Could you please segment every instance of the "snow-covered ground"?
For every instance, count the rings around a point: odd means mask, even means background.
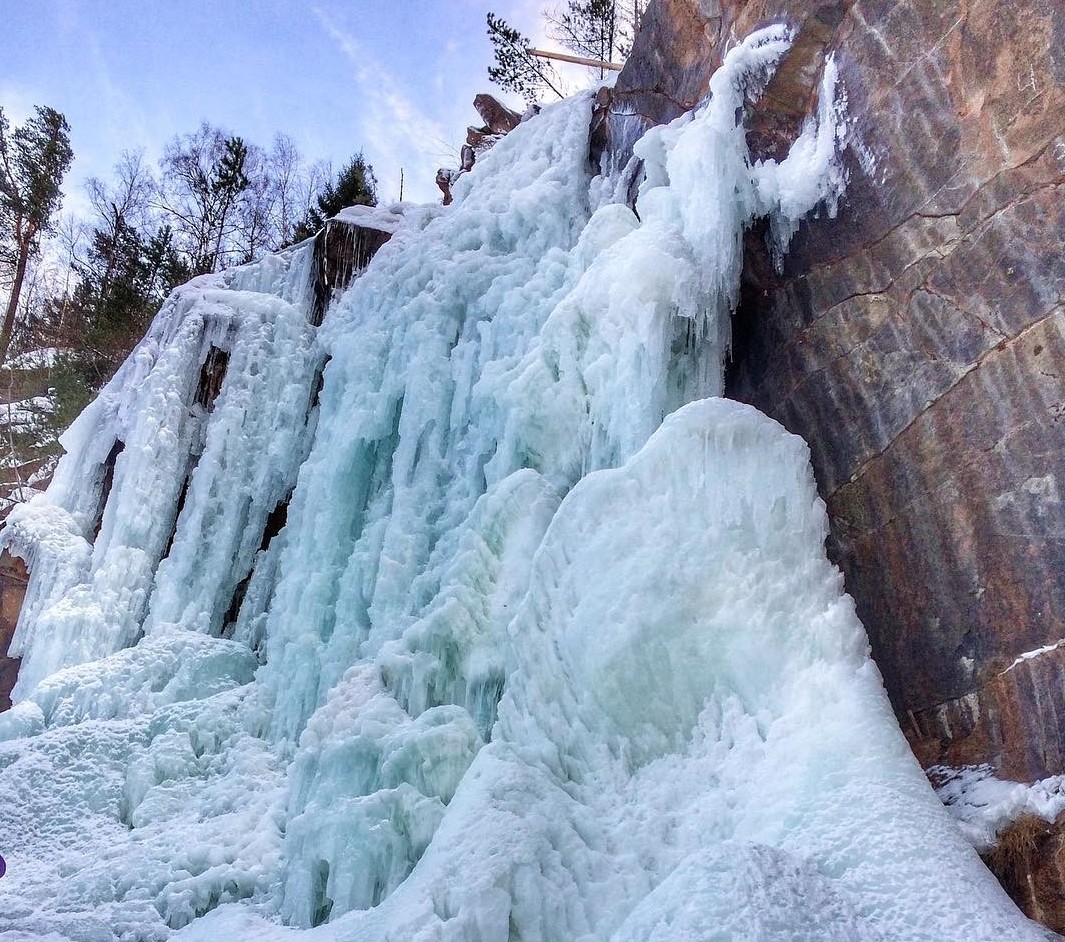
[[[457,183],[454,206],[384,210],[396,234],[315,329],[311,324],[310,246],[180,288],[110,386],[65,436],[67,452],[47,493],[13,514],[3,540],[26,559],[33,575],[14,645],[23,658],[15,708],[0,716],[0,847],[10,866],[0,885],[0,935],[12,939],[98,939],[543,940],[846,940],[1018,940],[1044,937],[1014,909],[934,795],[898,729],[839,573],[824,558],[825,517],[803,442],[754,410],[719,397],[744,226],[768,214],[782,250],[802,215],[839,198],[845,129],[829,66],[819,109],[786,161],[750,166],[739,111],[789,45],[787,30],[772,27],[735,47],[714,79],[710,103],[637,144],[645,175],[635,212],[588,178],[589,96],[548,108],[511,134]],[[202,394],[201,366],[229,355],[218,398]]]
[[[956,767],[936,766],[928,770],[937,792],[967,838],[979,852],[990,850],[1004,828],[1024,815],[1034,815],[1052,823],[1065,808],[1065,776],[1054,776],[1032,783],[1023,783],[999,779],[989,765]]]

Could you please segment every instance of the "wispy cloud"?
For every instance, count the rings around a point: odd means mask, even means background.
[[[41,103],[39,97],[29,89],[5,80],[0,80],[0,104],[6,116],[13,125],[20,124],[33,114],[34,105]]]
[[[437,166],[457,161],[457,151],[448,141],[449,135],[439,122],[424,112],[391,72],[372,56],[358,40],[340,26],[320,7],[314,7],[313,12],[325,31],[352,66],[358,86],[359,120],[366,155],[375,168],[384,199],[395,199],[399,193],[401,167],[405,169],[406,197],[426,200],[436,198],[432,184]]]
[[[360,72],[364,72],[364,65],[365,57],[359,44],[352,36],[337,27],[324,9],[319,6],[313,6],[312,11],[332,40],[336,43],[340,50]]]

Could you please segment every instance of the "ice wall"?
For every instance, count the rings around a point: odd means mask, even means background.
[[[0,716],[0,840],[10,868],[0,887],[0,931],[6,938],[101,939],[556,940],[985,940],[1041,938],[1009,903],[936,801],[896,727],[850,602],[822,550],[827,525],[802,442],[751,409],[718,399],[745,225],[768,214],[781,251],[803,214],[831,210],[843,184],[838,157],[846,132],[830,63],[817,111],[784,162],[750,165],[741,116],[790,42],[785,28],[762,30],[730,52],[702,108],[637,143],[643,179],[635,209],[607,198],[613,181],[590,178],[586,96],[549,108],[506,138],[458,184],[451,208],[391,207],[379,221],[395,234],[315,328],[310,246],[178,290],[118,377],[66,436],[67,454],[48,493],[13,515],[2,541],[27,559],[34,577],[14,643],[24,659],[15,708]]]

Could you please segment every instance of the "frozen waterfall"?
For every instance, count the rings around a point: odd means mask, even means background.
[[[637,142],[643,177],[634,211],[588,168],[589,96],[551,106],[505,138],[457,184],[454,205],[361,211],[358,224],[394,233],[363,273],[316,319],[311,244],[178,289],[117,377],[63,438],[66,455],[48,492],[14,513],[2,539],[33,574],[14,643],[23,660],[13,708],[0,716],[0,845],[9,869],[0,886],[0,938],[15,940],[325,940],[430,942],[1021,940],[1044,938],[1010,903],[939,805],[899,732],[839,573],[824,558],[825,517],[803,442],[751,408],[720,399],[745,226],[767,215],[781,252],[804,214],[835,209],[847,126],[829,61],[817,109],[785,160],[751,165],[741,115],[790,44],[786,28],[759,31],[728,54],[703,107]]]

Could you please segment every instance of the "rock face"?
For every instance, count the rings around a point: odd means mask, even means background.
[[[996,847],[984,857],[986,864],[1028,915],[1059,933],[1065,931],[1065,821],[1060,817],[1052,823],[1028,813],[1022,816],[1000,835]]]
[[[20,659],[8,656],[10,643],[15,629],[27,587],[28,573],[22,560],[4,551],[0,556],[0,713],[11,706],[10,695],[17,679]]]
[[[832,522],[831,552],[844,571],[900,719],[919,758],[926,763],[991,762],[1003,777],[1031,780],[1065,770],[1065,647],[1050,648],[1065,637],[1065,51],[1065,6],[1056,0],[953,0],[806,3],[801,0],[661,0],[648,10],[649,22],[611,98],[600,102],[598,147],[610,160],[623,161],[637,129],[671,117],[698,101],[729,40],[767,21],[785,19],[799,27],[796,45],[752,117],[749,140],[756,156],[773,156],[809,109],[824,53],[836,56],[852,119],[848,193],[836,219],[821,219],[799,231],[783,274],[773,272],[761,233],[749,233],[743,299],[736,318],[728,394],[753,403],[808,440]]]
[[[315,238],[314,269],[314,288],[315,300],[313,314],[314,323],[319,326],[329,304],[369,263],[373,256],[391,237],[393,228],[389,223],[391,216],[387,210],[379,210],[373,207],[351,207],[338,217],[329,220]]]

